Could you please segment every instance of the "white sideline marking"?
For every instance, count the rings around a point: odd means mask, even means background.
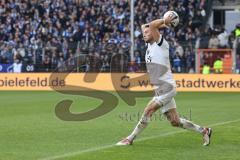
[[[105,149],[111,148],[117,145],[113,144],[110,144],[112,145],[107,145],[99,147],[95,147],[87,149],[81,151],[71,152],[64,154],[50,157],[41,159],[38,160],[53,160],[61,158],[70,157],[77,155],[84,154],[82,153],[92,152]],[[180,133],[186,132],[186,130],[182,130],[180,131],[175,131],[166,133],[159,135],[153,136],[137,139],[136,142],[144,141],[146,140],[153,139],[157,138],[164,137]],[[236,120],[221,122],[209,125],[207,126],[211,127],[223,125],[232,123],[237,122],[239,122],[240,120],[240,119],[236,119]]]

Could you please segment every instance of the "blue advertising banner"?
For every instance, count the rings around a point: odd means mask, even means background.
[[[0,72],[6,72],[4,73],[9,72],[13,72],[13,64],[1,64],[0,62]]]

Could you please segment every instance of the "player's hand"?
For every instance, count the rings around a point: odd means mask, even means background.
[[[165,21],[165,25],[170,26],[170,24],[174,18],[174,15],[173,14],[169,14],[169,16],[164,19]]]

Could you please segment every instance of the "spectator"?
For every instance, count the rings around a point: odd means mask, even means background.
[[[57,68],[59,72],[65,72],[67,69],[66,65],[64,61],[63,57],[59,57],[61,58],[58,60]]]
[[[13,72],[16,73],[21,73],[22,71],[22,63],[18,58],[14,60],[16,61],[13,63]]]
[[[24,57],[26,53],[26,51],[22,43],[20,43],[19,46],[19,48],[18,48],[16,53],[18,53],[22,56],[20,57]]]
[[[212,52],[210,52],[209,55],[208,64],[211,66],[209,67],[213,67],[214,61],[214,57]]]
[[[193,21],[192,22],[194,27],[197,27],[202,25],[203,21],[203,19],[205,16],[206,15],[204,10],[198,10],[197,9],[196,14],[193,18]]]
[[[70,72],[74,70],[73,69],[77,67],[77,61],[76,63],[77,58],[74,57],[72,53],[71,54],[70,52],[69,57],[66,63],[67,63],[68,72],[69,70]]]
[[[210,48],[214,49],[218,48],[219,44],[219,40],[216,35],[212,35],[209,41],[208,48]]]
[[[210,35],[212,31],[212,30],[208,24],[206,27],[201,29],[202,30],[204,31],[201,31],[200,39],[200,43],[199,48],[204,49],[210,47],[208,45],[209,43]]]
[[[235,37],[240,37],[240,24],[236,25],[235,33]]]
[[[213,67],[214,61],[213,53],[209,52],[211,53],[205,53],[202,58],[202,64],[206,63],[211,67]]]
[[[137,72],[138,70],[138,68],[134,62],[131,62],[129,68],[128,67],[128,72]]]
[[[98,63],[107,67],[103,70],[109,68],[109,59],[114,51],[118,53],[122,46],[129,53],[130,30],[130,4],[128,0],[113,1],[103,0],[94,0],[84,1],[78,0],[74,1],[70,0],[61,0],[57,1],[51,0],[46,1],[2,1],[0,5],[0,47],[4,46],[5,49],[1,50],[1,61],[8,63],[13,63],[14,55],[18,52],[26,63],[27,59],[33,60],[35,66],[43,65],[44,69],[39,71],[50,71],[55,68],[62,57],[64,61],[71,57],[69,50],[71,50],[73,55],[76,54],[77,47],[80,42],[81,54],[89,54],[89,48],[100,53],[102,49],[106,49],[106,42],[113,42],[116,44],[127,44],[112,47],[108,52],[108,62],[103,58],[99,58],[102,62]],[[167,29],[161,31],[169,42],[171,51],[171,61],[173,61],[174,53],[178,52],[182,62],[182,68],[188,62],[184,52],[185,44],[183,46],[182,42],[186,42],[187,46],[195,46],[196,39],[200,37],[200,26],[207,13],[205,1],[188,1],[152,0],[148,1],[144,0],[135,1],[135,33],[135,49],[140,51],[137,63],[144,61],[144,43],[141,36],[140,25],[163,16],[164,12],[175,9],[181,18],[179,26],[173,30]],[[95,60],[90,58],[87,63],[90,69],[89,64],[96,63],[89,61]],[[178,47],[174,42],[181,42]],[[183,72],[185,69],[181,69]]]
[[[215,73],[217,73],[218,74],[223,72],[223,62],[221,58],[219,56],[214,63],[214,66],[213,66]]]
[[[229,48],[233,49],[234,47],[235,39],[234,35],[229,35],[229,37],[228,44]]]
[[[109,63],[109,59],[107,55],[103,56],[105,55],[101,55],[101,59],[102,63],[101,71],[106,72],[107,70],[108,72],[110,67]]]
[[[182,71],[181,68],[182,64],[179,54],[178,56],[178,52],[174,58],[173,63],[173,67],[175,72],[180,73]]]
[[[240,74],[240,56],[238,54],[236,57],[236,73],[239,74]]]
[[[136,51],[135,54],[135,62],[137,65],[139,69],[141,65],[141,59],[139,51]]]
[[[176,46],[175,44],[176,48],[175,52],[181,57],[183,57],[184,51],[182,46],[177,42],[176,41]]]
[[[223,27],[221,33],[217,36],[219,40],[219,47],[222,48],[227,48],[228,46],[228,44],[229,36],[227,32]]]
[[[210,74],[210,66],[206,63],[205,63],[202,69],[202,74]]]
[[[193,71],[194,71],[195,65],[195,57],[194,53],[191,52],[188,46],[185,51],[186,59],[186,65],[187,69],[186,72],[189,73]]]
[[[50,57],[46,56],[45,57],[43,61],[43,65],[44,69],[45,72],[49,72],[51,68],[51,62]]]

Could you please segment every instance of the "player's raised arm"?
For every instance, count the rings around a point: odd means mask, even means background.
[[[151,28],[152,29],[159,29],[168,27],[168,21],[167,21],[163,19],[159,19],[155,20],[147,24],[143,24],[141,27],[142,31],[147,27]]]
[[[141,27],[143,35],[145,35],[143,34],[147,35],[143,32],[146,31],[145,28],[149,28],[154,41],[157,42],[158,42],[160,35],[159,29],[164,28],[169,26],[173,18],[173,17],[174,16],[170,15],[168,16],[163,19],[158,19],[151,22],[147,24],[143,24]]]
[[[160,29],[168,26],[165,24],[168,24],[168,19],[167,21],[164,19],[158,19],[156,20],[155,20],[149,23],[149,24],[151,28]]]
[[[162,28],[167,27],[169,26],[174,17],[171,13],[170,15],[165,18],[161,19],[158,19],[151,22],[149,24],[151,28],[155,28],[158,29]]]

